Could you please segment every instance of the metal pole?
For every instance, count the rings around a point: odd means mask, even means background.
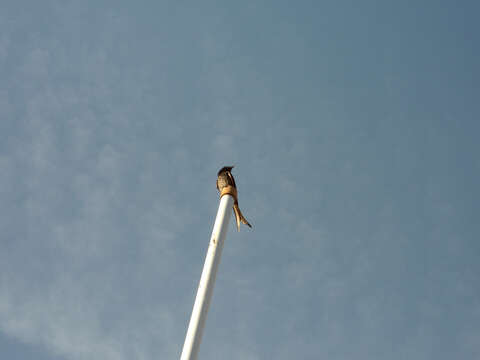
[[[217,272],[221,257],[224,242],[226,235],[234,201],[233,197],[229,194],[221,196],[219,207],[215,221],[209,245],[201,277],[185,340],[181,356],[181,360],[196,360],[202,338],[203,331],[214,287]]]

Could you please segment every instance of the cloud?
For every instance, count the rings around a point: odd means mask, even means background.
[[[102,61],[105,44],[98,42],[87,55],[85,72],[98,75],[73,81],[64,69],[70,70],[62,61],[74,59],[58,57],[65,49],[60,45],[31,41],[25,49],[24,61],[11,66],[13,77],[30,85],[19,86],[11,80],[8,91],[0,89],[2,93],[13,97],[13,105],[2,107],[4,117],[21,119],[4,134],[10,137],[0,156],[2,192],[2,242],[5,250],[0,256],[0,330],[27,343],[41,344],[55,353],[71,359],[149,359],[160,355],[164,358],[177,357],[179,349],[173,336],[185,327],[173,317],[175,305],[172,301],[170,277],[183,262],[171,248],[183,225],[188,224],[189,214],[183,214],[181,222],[175,194],[169,192],[171,177],[165,176],[164,169],[152,165],[172,161],[184,161],[190,150],[178,148],[173,152],[163,152],[147,141],[152,150],[147,154],[135,152],[129,142],[128,125],[122,112],[128,111],[128,105],[111,97],[116,78],[102,72],[109,66]],[[1,56],[11,40],[3,35],[0,45]],[[5,95],[1,97],[4,104],[12,104]],[[90,79],[95,81],[94,92],[91,84]]]
[[[475,236],[475,203],[470,181],[449,130],[432,129],[383,106],[380,91],[352,73],[370,74],[379,69],[356,68],[358,56],[344,57],[337,50],[352,48],[342,37],[324,44],[307,32],[317,27],[318,17],[276,6],[275,20],[269,7],[189,8],[162,2],[148,9],[137,6],[111,8],[80,3],[51,3],[27,14],[19,7],[9,19],[0,14],[0,22],[5,29],[0,36],[0,204],[1,251],[0,256],[0,332],[42,347],[69,360],[176,358],[180,352],[217,205],[215,174],[221,165],[234,164],[241,207],[254,228],[236,232],[232,224],[224,252],[201,352],[203,358],[275,359],[306,358],[411,358],[449,356],[445,348],[475,353],[478,330]],[[414,114],[416,99],[408,102]]]

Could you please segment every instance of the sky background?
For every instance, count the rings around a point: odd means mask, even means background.
[[[231,222],[199,357],[203,359],[255,360],[260,359],[478,359],[480,355],[480,264],[479,177],[480,60],[478,2],[424,1],[142,1],[3,1],[0,7],[0,352],[8,360],[139,360],[179,358],[218,205],[215,174],[223,165],[235,165],[240,207],[253,226],[238,233]]]

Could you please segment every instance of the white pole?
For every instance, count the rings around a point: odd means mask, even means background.
[[[194,305],[187,332],[181,356],[181,360],[196,360],[202,338],[203,331],[214,287],[217,272],[232,210],[234,199],[231,195],[226,194],[221,197],[219,207],[213,229],[205,261]]]

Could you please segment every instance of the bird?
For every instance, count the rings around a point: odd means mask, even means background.
[[[236,194],[237,190],[234,178],[230,171],[235,167],[233,166],[224,166],[218,171],[216,185],[218,191],[222,194],[222,190],[229,186],[233,187],[235,192],[233,210],[235,215],[237,226],[237,230],[240,231],[240,222],[252,228],[252,226],[245,218],[239,208],[238,201]]]

